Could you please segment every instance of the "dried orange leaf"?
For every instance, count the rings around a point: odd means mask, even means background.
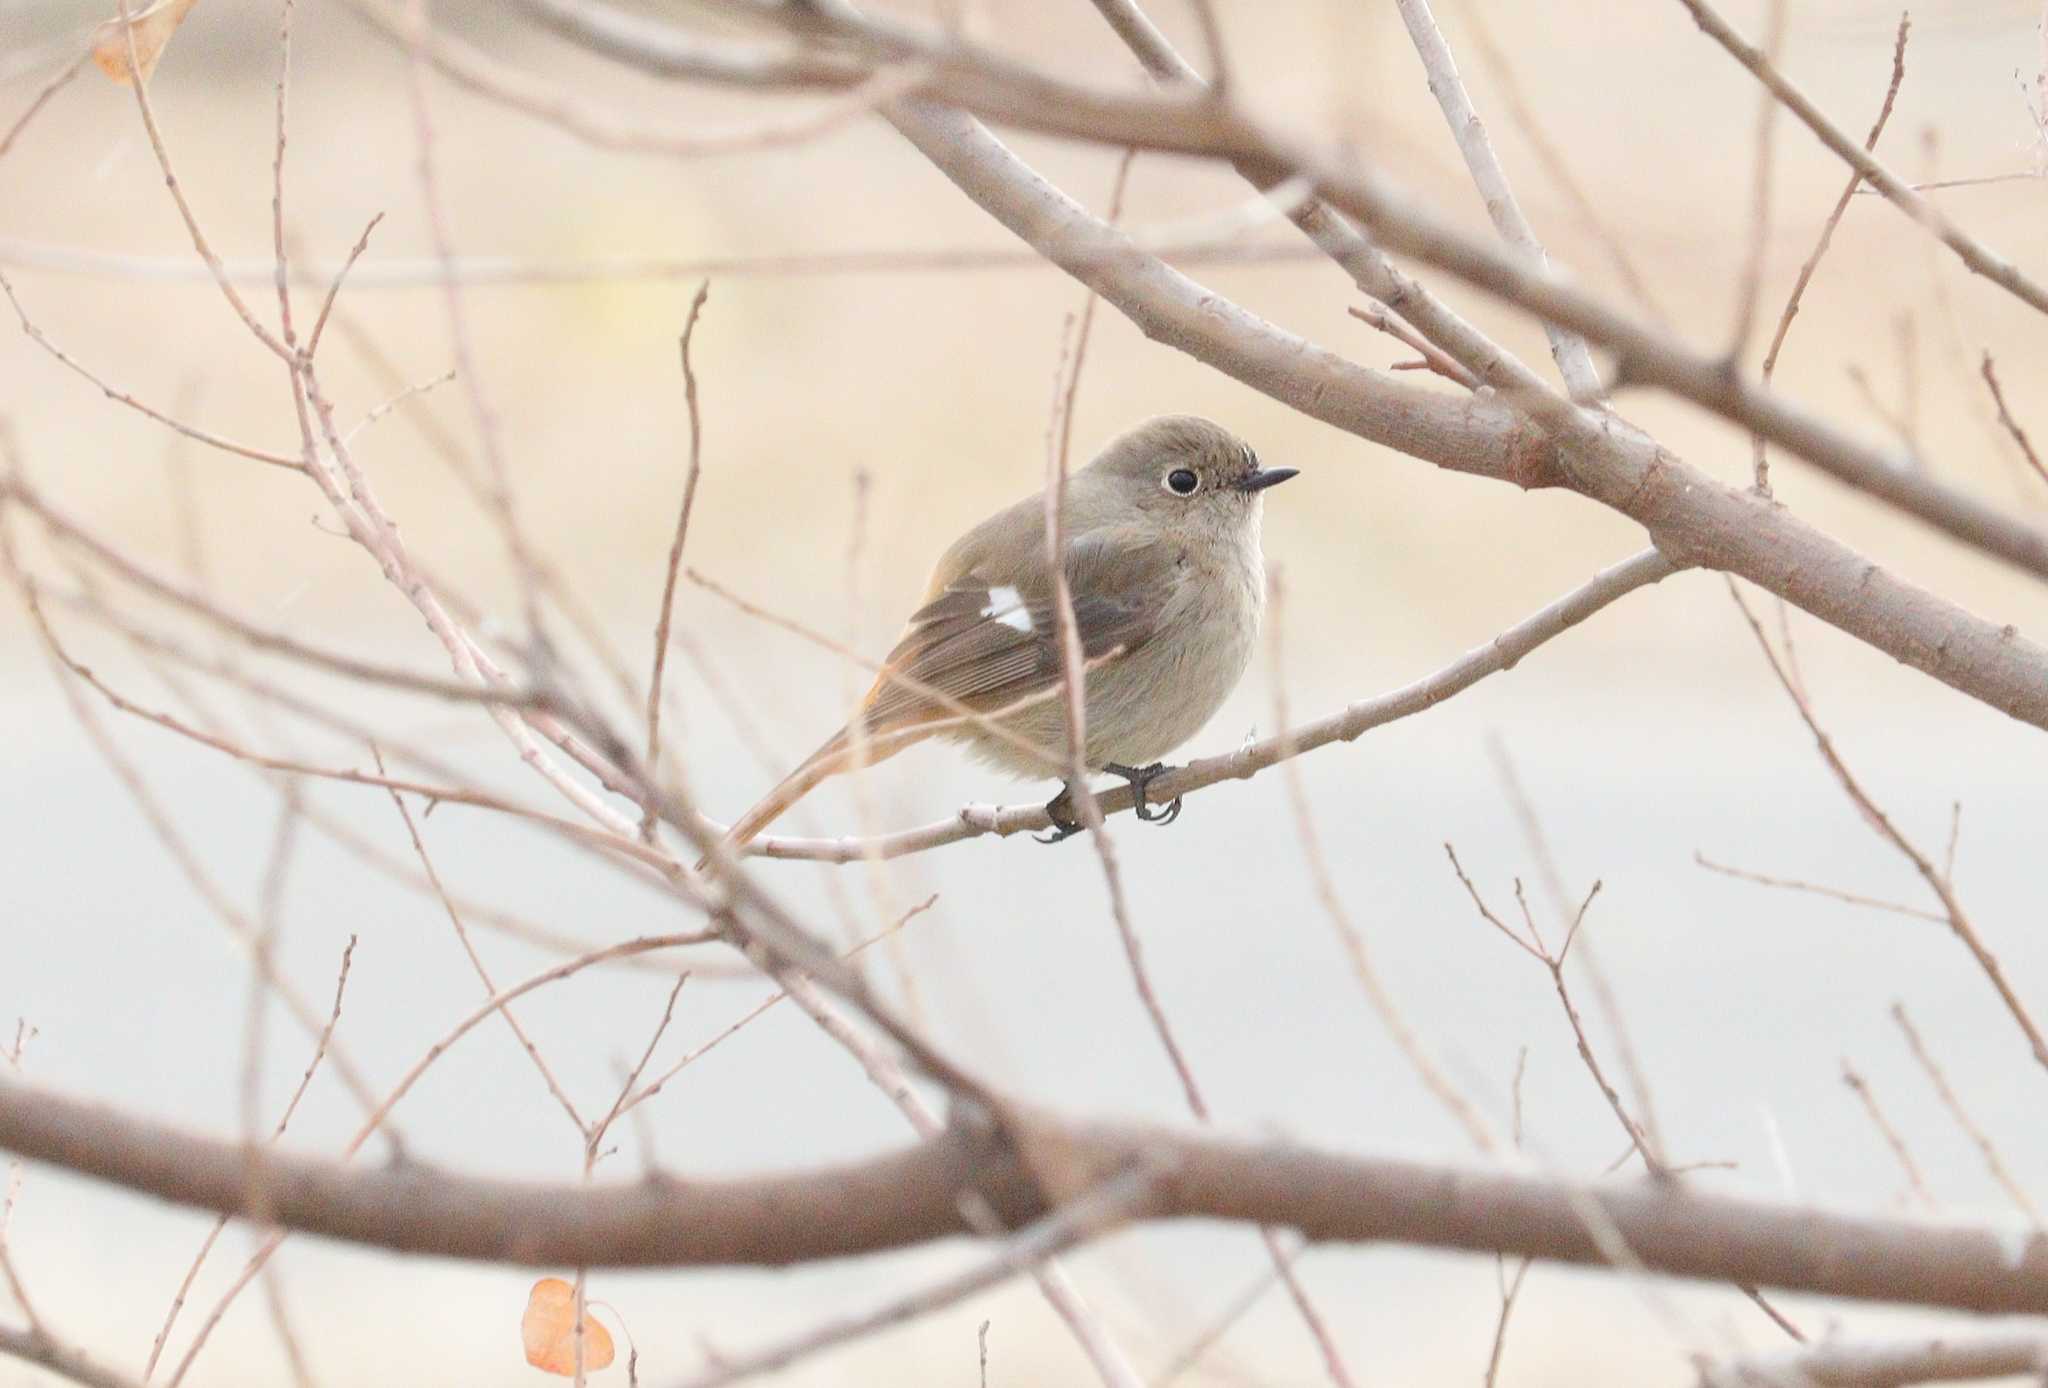
[[[528,1363],[547,1372],[568,1376],[575,1373],[575,1291],[571,1284],[558,1278],[544,1278],[534,1283],[522,1321],[522,1337]],[[615,1355],[613,1340],[603,1325],[586,1312],[583,1331],[584,1347],[583,1357],[585,1369],[602,1369],[613,1362]]]
[[[131,7],[127,23],[134,39],[134,60],[145,83],[154,70],[168,41],[197,0],[156,0],[142,8]],[[121,20],[117,17],[98,26],[92,51],[93,60],[107,76],[124,85],[130,81],[130,58],[127,38],[124,34]]]

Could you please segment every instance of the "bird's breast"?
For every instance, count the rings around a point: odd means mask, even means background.
[[[1124,658],[1092,674],[1088,686],[1088,762],[1097,766],[1112,762],[1138,766],[1163,759],[1201,730],[1241,680],[1256,647],[1264,603],[1264,575],[1255,550],[1234,546],[1188,550],[1180,580],[1154,635]]]

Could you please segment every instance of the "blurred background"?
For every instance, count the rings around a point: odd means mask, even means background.
[[[1887,1008],[1902,1000],[2022,1187],[2048,1199],[2044,1078],[1978,970],[1943,925],[1729,880],[1694,856],[1933,908],[1907,863],[1871,832],[1828,774],[1717,576],[1695,572],[1638,593],[1450,704],[1298,762],[1340,893],[1427,1047],[1502,1132],[1519,1061],[1529,1163],[1590,1177],[1625,1150],[1541,969],[1478,920],[1442,851],[1448,841],[1498,911],[1520,877],[1556,929],[1499,757],[1513,759],[1573,897],[1604,883],[1585,927],[1627,1019],[1671,1154],[1702,1188],[1861,1209],[1922,1208],[1840,1072],[1852,1060],[1907,1141],[1943,1216],[2025,1222],[1909,1054]],[[600,151],[434,79],[427,100],[476,362],[532,536],[643,679],[688,445],[675,339],[707,265],[711,295],[695,340],[706,444],[687,562],[725,585],[879,656],[951,536],[1040,483],[1054,367],[1080,288],[1020,257],[978,267],[845,268],[846,254],[1016,249],[879,120],[855,120],[811,145],[686,161]],[[1588,502],[1446,474],[1312,422],[1142,337],[1105,309],[1077,396],[1077,455],[1153,412],[1210,414],[1304,477],[1270,498],[1265,552],[1285,576],[1283,670],[1260,663],[1187,756],[1271,733],[1279,682],[1299,719],[1422,677],[1643,544],[1635,526]],[[0,1026],[27,1020],[31,1079],[217,1134],[238,1133],[249,967],[71,715],[18,602],[0,605]],[[1442,1],[1440,17],[1529,214],[1557,260],[1706,349],[1729,341],[1750,222],[1758,90],[1672,3]],[[1280,773],[1202,792],[1171,831],[1114,821],[1145,959],[1221,1124],[1439,1161],[1474,1156],[1375,1020],[1313,891]],[[945,1046],[1020,1094],[1077,1112],[1182,1118],[1178,1090],[1134,994],[1091,850],[982,839],[867,871],[770,862],[762,874],[837,939],[937,899],[870,964]],[[286,379],[202,276],[127,92],[88,68],[0,159],[0,262],[36,325],[114,386],[234,440],[296,451]],[[181,443],[9,331],[0,332],[0,411],[38,485],[138,555],[175,570],[199,543],[208,580],[238,609],[325,644],[438,671],[440,649],[299,477]],[[1876,437],[1908,435],[1937,475],[2033,515],[2048,493],[1997,429],[1977,368],[1989,349],[2020,420],[2048,441],[2048,329],[1873,197],[1855,200],[1808,295],[1776,375],[1788,394]],[[332,0],[301,0],[295,15],[285,219],[301,256],[330,266],[383,213],[322,354],[345,424],[455,365],[422,197],[406,57]],[[1795,613],[1790,621],[1813,700],[1843,755],[1894,819],[1938,859],[1959,805],[1958,890],[2023,997],[2048,1008],[2040,864],[2048,740]],[[2032,0],[1950,0],[1915,13],[1904,84],[1880,154],[1916,178],[2027,176],[1935,193],[1946,211],[2036,275],[2045,272],[2043,145],[2026,99],[2044,58]],[[1475,231],[1487,225],[1391,3],[1223,0],[1218,8],[1245,99],[1275,117],[1344,140]],[[292,1240],[278,1267],[319,1383],[533,1384],[516,1332],[531,1274]],[[285,890],[280,966],[323,1004],[348,936],[359,937],[337,1038],[382,1090],[483,996],[440,908],[308,830]],[[642,1113],[661,1164],[687,1177],[845,1158],[908,1140],[904,1122],[807,1019],[779,1007],[691,1067]],[[712,813],[734,815],[838,723],[864,675],[685,583],[676,620],[707,657],[672,666],[681,771]],[[266,321],[278,7],[256,0],[201,0],[150,86],[179,177],[214,244]],[[103,1359],[136,1371],[211,1220],[30,1167],[10,1243],[43,1315]],[[1501,1384],[1689,1383],[1689,1355],[1787,1343],[1738,1293],[1537,1266],[1509,1323]],[[653,1384],[967,1263],[964,1244],[793,1272],[597,1273]],[[1495,1260],[1386,1247],[1313,1249],[1299,1268],[1366,1382],[1478,1384],[1501,1301]],[[445,383],[367,424],[354,445],[416,556],[508,628],[520,603],[500,535],[431,443],[435,431],[477,448],[463,386]],[[464,1039],[396,1112],[412,1152],[469,1171],[574,1180],[582,1148],[513,1038],[495,1024]],[[449,804],[422,831],[450,886],[591,944],[689,925],[655,893],[530,829]],[[1121,1234],[1072,1259],[1079,1283],[1148,1374],[1162,1370],[1268,1267],[1251,1231],[1192,1226]],[[972,1383],[985,1319],[991,1385],[1087,1382],[1073,1343],[1026,1282],[800,1366],[788,1384]],[[227,892],[253,910],[278,826],[279,796],[245,765],[99,710]],[[1904,576],[2039,638],[2041,589],[1781,459],[1779,498]],[[436,23],[601,105],[704,130],[788,117],[810,103],[644,82],[588,60],[495,3],[444,4]],[[672,974],[614,968],[540,991],[519,1014],[581,1107],[602,1111],[660,1016]],[[1783,62],[1828,113],[1860,135],[1884,93],[1898,12],[1867,0],[1793,0]],[[929,746],[817,796],[788,827],[831,834],[930,823],[965,803],[1044,800]],[[1380,367],[1409,354],[1344,313],[1356,296],[1331,264],[1309,256],[1192,268],[1203,283],[1310,339]],[[486,718],[461,706],[341,690],[349,714],[553,810]],[[1780,125],[1761,316],[1772,323],[1844,175],[1801,127]],[[1135,66],[1085,3],[972,5],[987,38],[1082,79],[1135,82]],[[0,0],[0,128],[12,123],[106,14],[70,0]],[[1319,1358],[1282,1293],[1270,1293],[1180,1383],[1318,1384]],[[1154,226],[1242,205],[1248,189],[1225,171],[1154,155],[1135,163],[1125,220]],[[255,1291],[234,1304],[188,1383],[284,1382],[280,1343]],[[1748,440],[1680,403],[1632,394],[1618,408],[1717,477],[1748,479]],[[1482,35],[1651,291],[1640,303],[1512,114]],[[708,1040],[761,1000],[759,983],[693,979],[654,1063]],[[403,824],[382,791],[313,785],[307,802],[394,862],[411,861]],[[1019,150],[1075,198],[1105,207],[1116,155],[1023,136]],[[335,1152],[358,1113],[330,1072],[315,1080],[287,1143]],[[1900,1332],[1936,1319],[1783,1296],[1807,1333]],[[151,707],[178,703],[119,643],[67,621],[81,656]],[[251,1246],[237,1227],[208,1262],[170,1344],[174,1361]],[[276,1113],[304,1068],[306,1037],[274,1014],[265,1041],[264,1112]],[[1434,288],[1547,372],[1540,330],[1434,276]],[[557,956],[488,934],[480,945],[501,984]],[[294,728],[314,759],[365,765],[361,745]],[[1576,971],[1575,996],[1611,1069],[1617,1040]],[[644,1158],[630,1131],[598,1176],[630,1177]],[[267,725],[230,689],[215,704],[261,740]],[[1198,53],[1184,8],[1159,0],[1158,22]],[[1743,0],[1728,17],[1757,35],[1764,6]],[[1248,242],[1292,248],[1291,228],[1265,225]],[[0,1384],[45,1381],[10,1361]]]

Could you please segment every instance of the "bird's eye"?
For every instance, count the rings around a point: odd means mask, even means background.
[[[1186,496],[1195,492],[1199,484],[1199,479],[1194,471],[1183,468],[1171,471],[1165,478],[1166,487],[1177,495]]]

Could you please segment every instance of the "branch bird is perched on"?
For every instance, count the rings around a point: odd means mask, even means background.
[[[1084,766],[1122,776],[1134,787],[1140,819],[1169,823],[1181,806],[1148,807],[1144,787],[1166,769],[1159,760],[1198,731],[1237,684],[1253,652],[1266,599],[1259,526],[1263,491],[1297,474],[1293,468],[1262,468],[1251,447],[1217,424],[1195,416],[1163,416],[1119,436],[1067,483],[1062,518],[1064,564],[1086,668]],[[833,736],[731,827],[723,845],[736,853],[818,783],[865,760],[871,764],[931,735],[963,742],[979,757],[1017,775],[1068,775],[1061,660],[1042,497],[1033,495],[985,520],[956,542],[939,561],[925,595],[851,724]],[[1054,842],[1078,832],[1068,788],[1049,803]]]

